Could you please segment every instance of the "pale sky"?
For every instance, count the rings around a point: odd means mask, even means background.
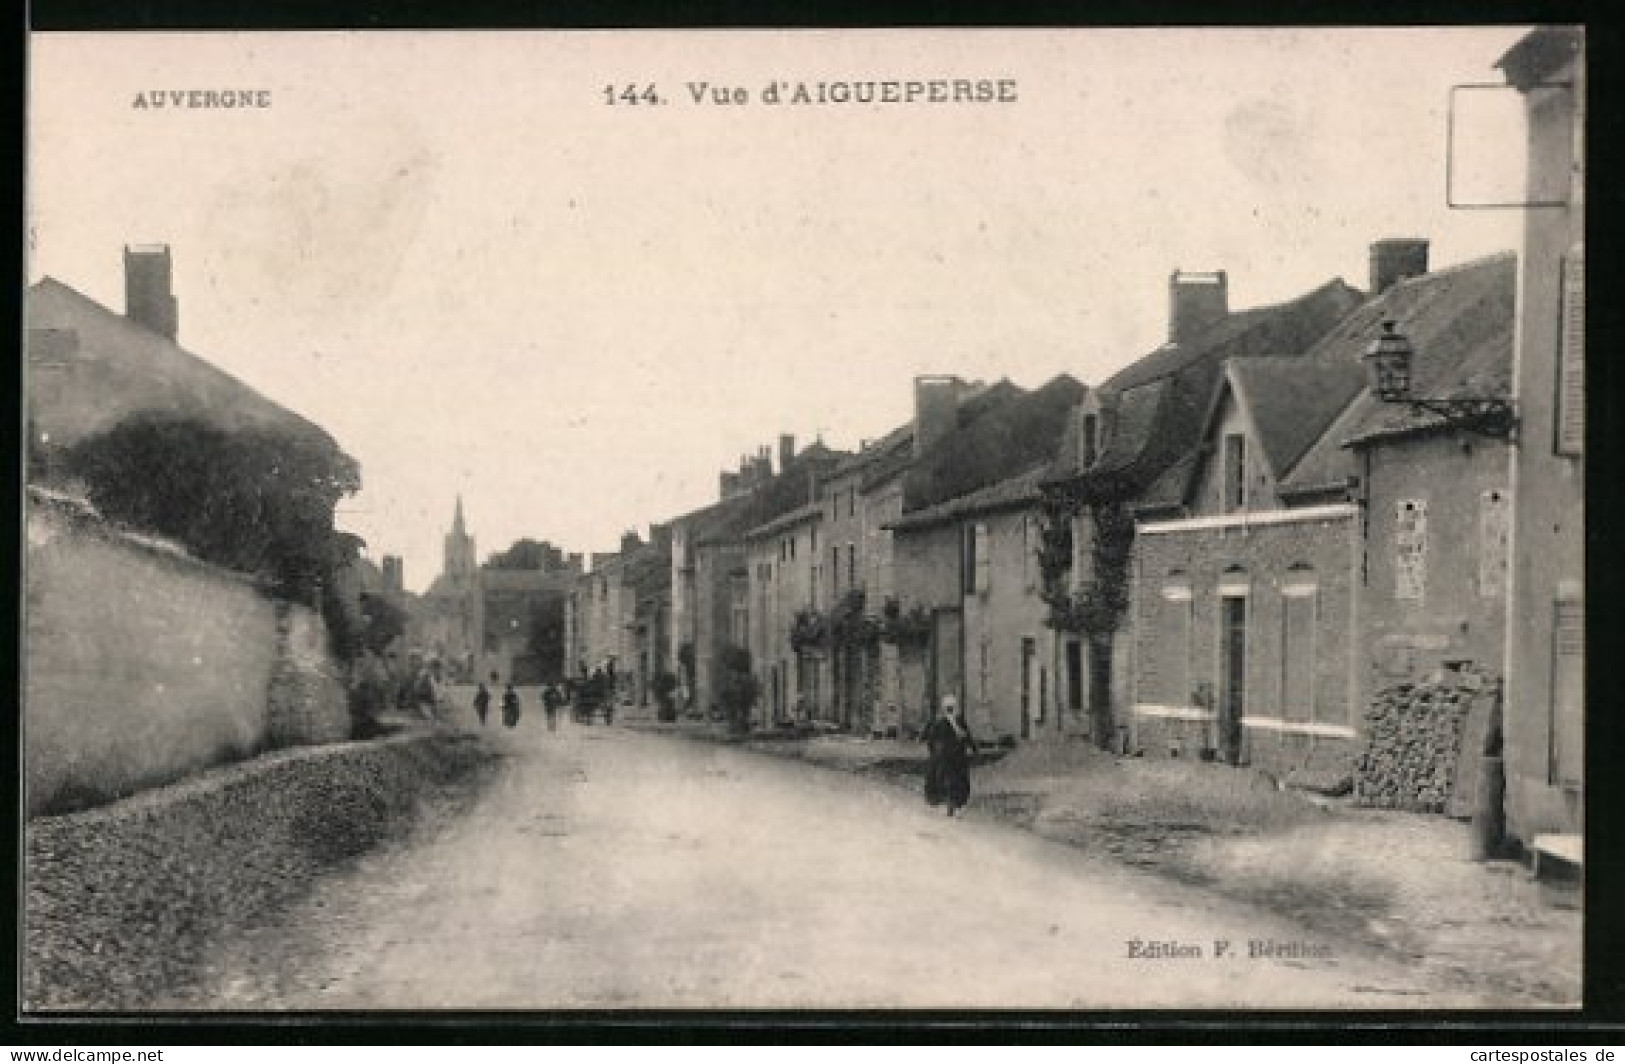
[[[720,470],[784,432],[850,449],[909,418],[913,375],[943,372],[1034,387],[1063,371],[1092,386],[1165,339],[1168,277],[1172,270],[1228,270],[1232,309],[1289,299],[1337,275],[1364,289],[1373,239],[1427,236],[1436,268],[1518,245],[1519,211],[1450,211],[1444,193],[1448,87],[1501,81],[1493,65],[1523,29],[1135,30],[37,35],[32,39],[28,190],[31,281],[48,274],[122,311],[122,245],[167,242],[174,252],[181,344],[327,429],[363,466],[364,491],[344,504],[340,523],[367,538],[370,555],[404,554],[407,586],[421,591],[440,569],[441,541],[459,491],[482,558],[525,535],[578,551],[613,550],[621,533],[713,502]],[[1015,104],[769,106],[758,99],[767,82],[1014,78]],[[137,94],[171,89],[269,89],[267,109],[138,109]],[[1522,173],[1518,132],[1479,136],[1503,183]],[[604,85],[656,84],[665,106],[605,104]],[[693,105],[689,82],[744,87],[745,106]]]

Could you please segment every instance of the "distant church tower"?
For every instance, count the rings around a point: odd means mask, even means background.
[[[471,587],[477,571],[475,540],[466,530],[460,493],[457,498],[453,528],[444,538],[444,556],[443,571],[456,584],[465,588]]]

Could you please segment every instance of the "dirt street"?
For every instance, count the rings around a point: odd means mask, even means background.
[[[497,779],[478,795],[428,818],[407,842],[371,853],[323,882],[276,926],[250,930],[222,950],[206,997],[177,1006],[230,1009],[749,1007],[890,1007],[1105,1008],[1236,1006],[1389,1008],[1473,1006],[1476,1001],[1418,985],[1416,973],[1353,947],[973,814],[952,820],[896,787],[721,746],[566,721],[550,735],[537,714],[516,729],[485,732],[510,755]],[[1250,958],[1253,939],[1308,957]]]

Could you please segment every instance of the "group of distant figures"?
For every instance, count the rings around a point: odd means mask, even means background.
[[[565,694],[554,684],[543,685],[540,698],[545,714],[548,730],[556,732],[558,711],[566,700]],[[521,716],[521,699],[511,679],[504,687],[501,699],[502,724],[510,728],[517,726]],[[487,724],[492,698],[491,689],[482,681],[478,686],[472,702],[481,727]],[[491,673],[491,682],[493,686],[499,683],[499,674]]]

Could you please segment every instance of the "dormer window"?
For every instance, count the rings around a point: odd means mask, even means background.
[[[1085,470],[1093,466],[1098,457],[1098,416],[1091,412],[1083,417],[1080,435],[1080,442],[1081,452],[1080,456],[1081,466]]]

